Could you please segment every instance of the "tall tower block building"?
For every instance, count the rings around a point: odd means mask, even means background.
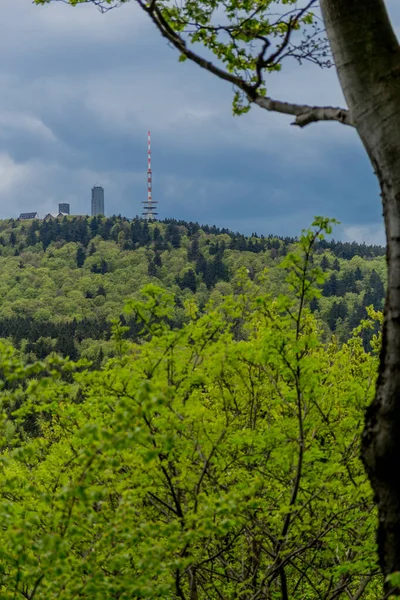
[[[151,156],[151,146],[150,131],[148,131],[148,149],[147,153],[148,157],[147,182],[147,200],[142,202],[144,205],[142,214],[145,219],[149,220],[154,219],[157,215],[156,208],[157,201],[153,200],[152,195],[152,179]]]
[[[91,209],[91,216],[101,215],[105,215],[104,204],[104,191],[103,187],[99,186],[95,186],[92,188]]]

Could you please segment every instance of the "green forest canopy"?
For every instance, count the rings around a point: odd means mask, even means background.
[[[324,232],[330,233],[330,221],[319,218],[282,259],[279,269],[284,276],[286,293],[265,291],[278,284],[273,267],[257,280],[244,266],[229,281],[234,291],[200,310],[194,293],[181,300],[184,319],[177,327],[175,292],[150,283],[126,304],[125,315],[137,324],[138,341],[125,340],[126,327],[114,321],[112,341],[115,355],[98,370],[89,370],[87,362],[72,363],[53,355],[40,362],[27,363],[26,358],[8,344],[1,344],[2,415],[2,491],[0,495],[0,598],[45,600],[154,598],[193,600],[224,600],[341,598],[377,600],[383,596],[375,545],[376,514],[369,485],[359,458],[360,438],[364,409],[374,394],[380,335],[373,336],[370,353],[365,351],[361,333],[383,317],[370,307],[369,317],[344,344],[323,341],[324,331],[309,308],[327,277],[316,253]]]
[[[270,274],[260,287],[275,296],[285,290],[284,273],[278,266],[295,244],[296,239],[253,235],[249,237],[223,229],[178,221],[148,222],[136,218],[130,221],[122,217],[64,218],[59,220],[25,222],[16,220],[0,221],[0,263],[2,274],[0,289],[2,300],[0,308],[0,336],[9,340],[33,359],[42,359],[54,350],[73,359],[80,357],[90,358],[98,365],[104,357],[114,353],[110,340],[112,319],[120,315],[129,329],[125,336],[136,339],[138,331],[136,322],[122,312],[125,301],[138,295],[141,288],[148,283],[155,283],[174,295],[175,305],[172,321],[175,326],[181,326],[187,319],[183,306],[184,301],[193,297],[202,311],[210,300],[217,306],[227,296],[235,292],[234,277],[241,267],[247,268],[251,280],[258,281],[267,267]],[[319,264],[328,276],[321,286],[322,296],[312,301],[311,308],[322,324],[325,340],[333,333],[343,342],[366,315],[366,306],[373,305],[376,310],[382,309],[386,279],[384,247],[322,240],[316,246],[314,261]],[[366,331],[363,335],[367,349],[372,332]]]

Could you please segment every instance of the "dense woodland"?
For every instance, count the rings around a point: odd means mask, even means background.
[[[41,230],[56,232],[63,224],[35,224],[33,233],[26,224],[3,223],[3,239],[15,237],[3,246],[3,267],[9,293],[31,310],[28,318],[15,311],[4,286],[3,322],[31,331],[31,340],[20,335],[20,351],[7,340],[0,342],[1,392],[0,597],[5,600],[122,600],[146,598],[172,600],[338,600],[381,600],[383,579],[378,566],[375,539],[377,516],[369,483],[360,459],[360,441],[364,410],[373,397],[381,335],[371,334],[367,351],[365,333],[380,327],[383,314],[369,306],[365,319],[342,344],[310,307],[314,301],[331,308],[335,302],[365,302],[369,282],[380,281],[381,249],[366,248],[367,256],[337,257],[322,238],[331,231],[330,221],[319,218],[298,240],[260,239],[265,248],[257,252],[228,248],[240,237],[194,226],[172,223],[147,223],[115,219],[93,221],[100,228],[90,237],[91,220],[63,222],[69,239],[40,240]],[[62,353],[71,338],[80,354],[107,345],[109,353],[96,362],[67,360],[54,353],[36,362],[34,353],[45,355],[52,344]],[[354,281],[353,291],[343,292],[340,282]],[[140,230],[143,237],[135,249],[129,247]],[[101,237],[102,226],[117,240]],[[110,321],[113,309],[125,316]],[[75,230],[86,239],[72,239]],[[122,310],[122,296],[131,296]],[[29,299],[20,297],[25,286]]]
[[[295,245],[297,239],[254,235],[247,237],[224,229],[172,220],[149,222],[136,218],[132,220],[115,216],[110,218],[98,217],[67,217],[42,221],[5,220],[0,222],[0,251],[1,279],[0,334],[32,359],[41,359],[54,351],[75,360],[79,357],[89,358],[96,367],[115,352],[110,339],[113,319],[120,318],[127,329],[124,337],[136,340],[139,333],[137,323],[123,312],[125,301],[137,297],[144,284],[155,283],[173,294],[176,303],[170,325],[180,328],[187,319],[184,308],[185,300],[194,299],[202,312],[210,301],[216,307],[228,296],[236,293],[235,276],[240,268],[245,267],[251,280],[258,282],[262,290],[275,296],[288,291],[281,263]],[[343,343],[367,315],[366,307],[372,305],[376,311],[383,308],[385,281],[385,249],[379,246],[321,240],[316,245],[313,261],[327,274],[319,297],[313,299],[310,306],[322,327],[325,341],[333,334]],[[374,331],[363,331],[364,346],[367,350]]]

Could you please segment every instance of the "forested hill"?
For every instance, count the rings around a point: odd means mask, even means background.
[[[225,296],[235,291],[234,278],[240,268],[245,267],[251,279],[256,280],[266,267],[270,270],[269,282],[260,285],[275,295],[283,291],[285,274],[278,266],[282,259],[293,247],[296,238],[253,235],[249,237],[223,229],[175,220],[149,223],[138,218],[131,220],[120,217],[71,217],[60,219],[23,221],[13,220],[0,220],[0,254],[1,274],[0,337],[7,338],[32,357],[42,358],[53,350],[74,358],[81,356],[91,358],[97,364],[112,351],[110,319],[121,316],[125,300],[136,295],[145,284],[152,282],[172,290],[176,299],[175,323],[178,327],[185,319],[184,299],[194,296],[201,310],[210,299],[217,303]],[[385,249],[379,246],[323,240],[319,243],[315,259],[328,275],[320,298],[312,302],[311,308],[319,315],[328,336],[333,332],[343,341],[366,314],[365,307],[371,304],[377,309],[382,309],[385,279]],[[137,335],[134,322],[127,322],[129,336]]]

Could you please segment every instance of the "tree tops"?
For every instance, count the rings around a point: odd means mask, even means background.
[[[125,300],[137,296],[140,288],[151,281],[171,291],[176,299],[174,322],[177,326],[185,322],[184,302],[194,294],[201,311],[210,299],[217,304],[234,291],[233,280],[238,269],[244,266],[252,280],[258,281],[266,266],[272,271],[264,290],[276,296],[285,291],[283,272],[277,267],[294,246],[295,239],[270,236],[245,236],[214,227],[176,221],[148,223],[139,219],[128,220],[119,217],[78,219],[72,217],[57,221],[25,223],[0,221],[0,235],[4,242],[0,249],[0,262],[2,273],[0,288],[3,300],[0,309],[0,337],[9,338],[32,357],[42,357],[46,347],[50,353],[56,345],[65,355],[96,357],[100,347],[106,356],[112,351],[109,342],[111,331],[110,319],[121,313]],[[314,261],[322,266],[328,276],[322,288],[323,294],[312,306],[317,317],[323,322],[327,338],[334,331],[343,342],[351,335],[351,330],[367,317],[366,307],[372,303],[377,310],[382,307],[385,280],[384,249],[379,247],[320,240],[316,244]],[[138,333],[135,323],[127,317],[125,324],[130,328],[126,335],[136,340]],[[332,305],[339,296],[347,307],[338,314]],[[370,274],[374,271],[381,284],[370,289]],[[7,240],[13,232],[16,246],[11,246]],[[369,348],[370,334],[365,332],[365,348]]]

